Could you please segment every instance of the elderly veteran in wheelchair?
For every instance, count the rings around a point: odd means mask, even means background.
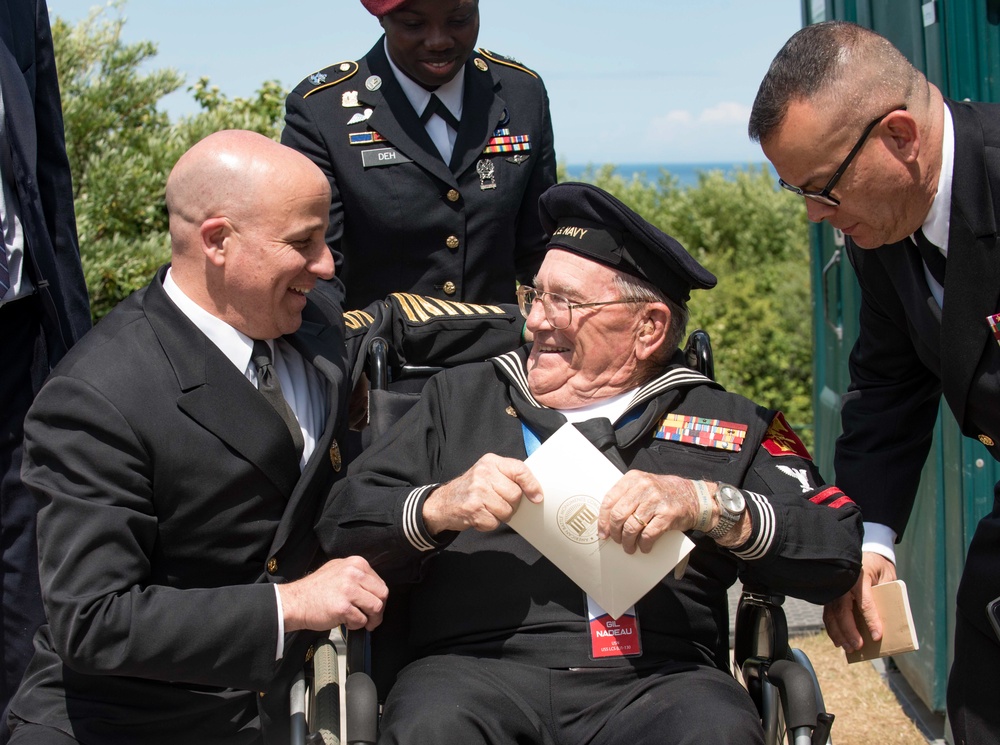
[[[781,413],[756,404],[687,369],[678,346],[685,333],[689,292],[713,287],[716,280],[677,243],[611,196],[591,185],[567,183],[551,187],[540,200],[541,220],[552,239],[533,286],[518,291],[533,343],[501,357],[444,371],[430,380],[416,406],[354,463],[347,479],[336,485],[317,532],[330,555],[364,555],[391,587],[409,585],[406,602],[386,611],[407,614],[401,623],[410,660],[400,671],[385,701],[379,743],[629,743],[762,743],[762,725],[749,695],[728,671],[728,590],[738,579],[820,604],[850,589],[860,570],[861,517],[853,501],[824,480]],[[634,630],[634,641],[606,657],[589,621],[603,612],[581,589],[506,524],[523,498],[536,503],[546,497],[524,458],[569,420],[625,475],[604,497],[597,520],[598,536],[620,543],[625,552],[647,551],[668,530],[684,530],[696,543],[683,576],[666,575],[618,621]]]

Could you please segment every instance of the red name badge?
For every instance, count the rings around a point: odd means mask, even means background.
[[[620,618],[614,619],[587,595],[587,602],[591,644],[591,659],[598,659],[612,657],[629,657],[641,655],[641,643],[639,635],[638,621],[635,606],[630,607]]]

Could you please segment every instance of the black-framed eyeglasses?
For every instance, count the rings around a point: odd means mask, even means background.
[[[556,331],[566,328],[572,323],[572,310],[576,308],[583,308],[648,301],[641,298],[628,298],[615,300],[583,303],[572,303],[564,296],[554,293],[537,290],[531,286],[521,285],[516,292],[520,310],[526,319],[530,314],[533,304],[537,300],[541,300],[544,312],[549,323]]]
[[[854,146],[823,189],[819,191],[807,191],[799,187],[791,185],[779,178],[779,185],[783,188],[802,197],[808,198],[829,206],[839,206],[841,202],[830,194],[866,141],[871,132],[884,118],[897,111],[903,111],[907,109],[906,105],[901,105],[889,111],[872,121],[864,130]]]

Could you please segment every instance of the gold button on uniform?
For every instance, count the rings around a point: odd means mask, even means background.
[[[460,197],[460,193],[454,189],[450,189],[446,195],[447,199],[452,202],[456,202]]]
[[[278,568],[278,563],[276,557],[272,557],[268,559],[266,566],[267,571],[272,575],[276,573]]]
[[[459,238],[454,235],[450,235],[446,240],[446,246],[450,249],[456,249],[460,246]]]
[[[988,447],[993,447],[994,443],[993,439],[988,436],[984,434],[980,434],[978,437],[979,441],[984,445]]]
[[[451,281],[446,281],[443,286],[443,291],[448,295],[454,295],[457,289],[455,284]]]

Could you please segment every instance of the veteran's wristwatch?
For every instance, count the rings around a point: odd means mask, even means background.
[[[720,483],[715,493],[714,497],[721,511],[716,526],[706,534],[715,541],[728,534],[741,518],[746,508],[745,498],[740,490],[733,486]]]

